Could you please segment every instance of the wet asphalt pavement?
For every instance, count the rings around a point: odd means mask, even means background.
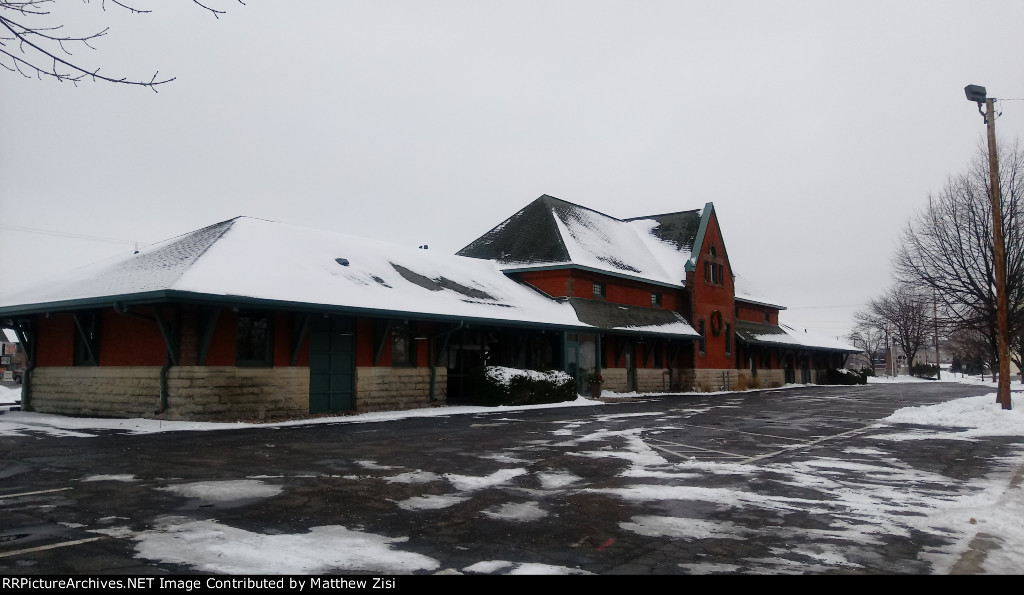
[[[315,527],[336,527],[389,540],[388,550],[421,561],[404,567],[388,555],[360,561],[345,559],[311,569],[315,574],[496,574],[542,572],[612,574],[944,574],[965,549],[963,520],[946,514],[942,504],[1012,479],[1024,451],[1021,438],[890,440],[886,434],[935,432],[935,428],[877,424],[896,409],[989,393],[994,389],[949,383],[914,383],[840,387],[805,387],[721,395],[653,397],[601,406],[502,411],[366,423],[342,423],[135,435],[90,429],[89,436],[55,436],[42,431],[0,436],[0,575],[76,574],[292,574],[306,572],[272,564],[237,572],[215,560],[200,542],[173,558],[145,545],[171,532],[186,540],[200,537],[179,532],[182,521],[206,521],[259,536],[308,535]],[[260,485],[267,490],[211,498],[189,487]]]

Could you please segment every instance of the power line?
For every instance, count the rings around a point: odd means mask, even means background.
[[[786,306],[787,310],[800,309],[814,309],[835,308],[839,308],[860,307],[866,305],[865,303],[860,303],[856,304],[834,305],[797,306]]]
[[[132,245],[137,246],[140,242],[132,240],[119,239],[60,231],[0,224],[0,228],[25,233],[31,233],[76,239],[112,243]]]

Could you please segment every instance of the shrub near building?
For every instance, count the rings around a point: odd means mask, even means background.
[[[574,401],[577,397],[575,380],[567,373],[560,371],[543,372],[496,366],[487,366],[475,369],[471,374],[471,393],[468,399],[474,404],[493,406],[504,405],[525,405]]]
[[[826,378],[827,384],[834,385],[846,385],[867,384],[867,374],[864,370],[860,371],[840,368],[833,368],[827,370]]]

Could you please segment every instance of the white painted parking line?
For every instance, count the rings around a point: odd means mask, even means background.
[[[678,456],[683,456],[682,452],[652,442],[656,442],[699,453],[712,453],[730,458],[739,459],[740,464],[747,464],[780,455],[791,451],[809,447],[823,442],[856,435],[870,429],[870,427],[859,428],[833,435],[820,437],[809,441],[788,437],[733,430],[690,424],[681,424],[691,427],[784,440],[801,440],[799,443],[763,454],[751,457],[744,455],[686,444],[677,443],[658,438],[648,437],[644,440],[650,447],[668,452]]]
[[[657,449],[666,451],[679,456],[682,456],[680,452],[671,449],[666,447],[655,444],[651,444],[650,441],[655,440],[667,444],[687,449],[691,449],[697,451],[718,454],[734,458],[742,458],[746,455],[743,455],[710,449],[700,447],[692,445],[680,444],[662,440],[648,438],[647,440],[648,446]]]
[[[26,496],[48,493],[56,492],[73,489],[74,488],[68,487],[63,487],[65,488],[60,488],[45,490],[13,494],[0,495],[0,499],[12,498]]]
[[[740,463],[747,464],[764,459],[769,458],[795,450],[812,446],[819,443],[855,435],[868,431],[870,427],[856,429],[830,436],[824,436],[811,441],[795,445],[764,454],[749,458]]]
[[[792,441],[797,441],[804,440],[801,438],[797,438],[781,436],[736,430],[693,424],[676,424],[682,426],[698,428],[724,432],[736,433],[769,438]]]
[[[0,552],[0,558],[10,556],[46,550],[92,542],[101,539],[107,536],[101,536],[90,538],[70,541],[47,545],[4,552]]]

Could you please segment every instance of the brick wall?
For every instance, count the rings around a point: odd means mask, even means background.
[[[230,366],[196,366],[192,367],[172,367],[168,374],[168,411],[162,416],[166,419],[186,419],[200,421],[268,420],[300,417],[309,414],[309,369],[305,367],[242,368]]]
[[[672,391],[668,371],[663,368],[638,368],[636,372],[637,393],[663,393]],[[627,370],[623,368],[607,368],[600,370],[604,381],[601,389],[620,393],[627,393]],[[673,373],[677,375],[681,372],[677,370]]]
[[[274,368],[194,367],[171,367],[168,372],[168,409],[158,416],[168,420],[217,421],[263,420],[299,417],[308,414],[309,370],[303,367]],[[160,366],[134,366],[130,367],[42,367],[33,371],[31,405],[35,412],[125,418],[156,418],[160,403]]]
[[[602,390],[606,390],[621,393],[627,392],[627,370],[624,368],[607,368],[601,370],[601,374],[604,381],[602,385]]]
[[[138,367],[39,367],[32,371],[30,404],[33,411],[44,413],[127,418],[132,417],[152,418],[159,407],[159,381],[160,367],[142,366]]]
[[[637,392],[645,393],[666,392],[670,391],[670,383],[668,371],[661,368],[653,369],[640,368],[636,370]]]
[[[429,367],[356,367],[356,411],[360,412],[401,410],[444,405],[446,400],[447,370],[440,366],[436,371],[434,402],[430,398],[430,387],[431,371]]]
[[[763,388],[775,388],[784,385],[784,370],[780,369],[758,369],[757,376],[755,379],[749,369],[735,370],[737,379],[734,383],[734,389],[739,390],[743,389],[752,390]]]

